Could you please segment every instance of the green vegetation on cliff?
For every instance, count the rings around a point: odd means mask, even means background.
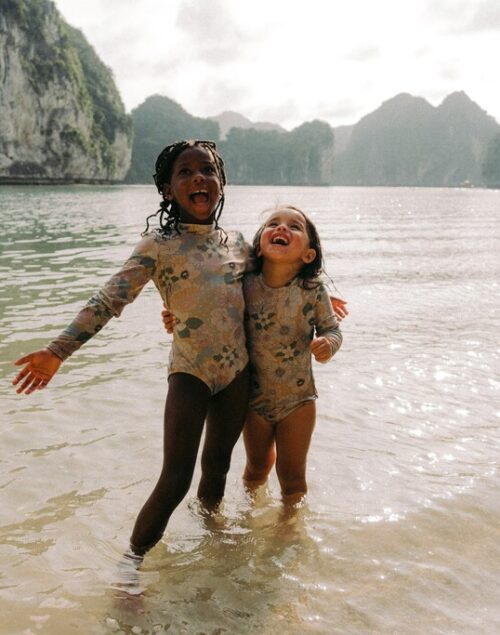
[[[290,132],[279,132],[271,130],[232,128],[224,141],[217,144],[225,161],[230,184],[297,184],[320,185],[331,183],[332,177],[333,153],[333,131],[327,123],[315,121],[303,125]],[[219,124],[212,120],[193,117],[175,102],[164,96],[156,95],[149,98],[132,112],[134,128],[134,141],[131,167],[126,181],[132,183],[150,183],[156,157],[165,145],[186,138],[199,138],[219,141]]]
[[[220,144],[221,151],[227,166],[229,181],[234,184],[313,185],[326,185],[331,183],[333,174],[333,150],[334,136],[331,127],[324,122],[315,121],[306,123],[289,132],[265,131],[253,129],[231,128],[225,141]]]
[[[64,167],[70,165],[69,159],[76,153],[89,158],[79,163],[88,165],[87,172],[92,178],[114,180],[122,178],[128,167],[130,148],[132,140],[132,120],[126,113],[111,72],[101,61],[82,33],[66,23],[50,0],[2,0],[2,17],[9,33],[21,34],[7,39],[7,47],[3,54],[8,68],[9,57],[14,51],[19,57],[23,74],[33,94],[33,103],[40,120],[45,117],[43,132],[46,147],[37,149],[53,164],[40,163],[39,174],[48,174],[60,164],[60,178],[72,178],[71,169],[66,174]],[[22,177],[22,171],[13,164],[11,172]],[[62,104],[60,95],[67,92],[66,104]],[[9,77],[10,85],[17,80]],[[85,179],[85,173],[76,177]]]
[[[134,129],[134,140],[133,144],[131,166],[126,179],[128,183],[151,183],[155,160],[164,147],[181,139],[194,138],[218,141],[219,137],[219,127],[217,123],[211,120],[193,117],[174,101],[166,97],[158,95],[154,95],[149,97],[131,113]]]

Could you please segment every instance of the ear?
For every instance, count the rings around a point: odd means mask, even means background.
[[[306,264],[310,264],[316,257],[316,250],[312,248],[309,248],[302,256],[302,261]]]
[[[170,201],[173,199],[172,190],[170,184],[164,184],[162,189],[163,193],[163,198],[166,200]]]

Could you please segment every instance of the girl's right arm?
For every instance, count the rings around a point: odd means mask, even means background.
[[[146,236],[137,246],[131,256],[125,263],[118,273],[111,277],[98,293],[92,297],[77,315],[71,324],[54,340],[46,348],[27,355],[16,361],[16,365],[26,364],[14,380],[14,386],[24,380],[16,392],[29,394],[35,390],[46,386],[60,367],[61,363],[93,336],[113,317],[119,316],[126,305],[134,300],[148,281],[152,278],[156,267],[158,250],[158,244],[152,236]]]

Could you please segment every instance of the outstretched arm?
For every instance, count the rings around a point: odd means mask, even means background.
[[[51,351],[47,349],[42,349],[29,354],[15,361],[15,365],[25,365],[12,382],[14,386],[22,382],[15,392],[29,394],[38,389],[42,389],[46,387],[59,368],[62,363],[61,359]]]

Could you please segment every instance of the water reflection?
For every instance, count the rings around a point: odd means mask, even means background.
[[[11,390],[12,360],[56,334],[89,296],[128,255],[158,201],[150,188],[0,188],[0,204],[3,232],[0,256],[0,371],[3,376],[0,485],[2,511],[0,597],[5,633],[135,633],[321,633],[395,633],[444,633],[496,635],[500,618],[495,590],[500,562],[498,478],[500,400],[498,333],[499,273],[498,192],[375,188],[228,188],[224,226],[241,228],[249,239],[259,221],[257,213],[278,199],[310,210],[322,232],[328,271],[349,301],[351,315],[343,324],[344,346],[333,364],[314,367],[319,394],[318,421],[309,458],[308,503],[291,518],[283,514],[275,476],[254,502],[247,499],[240,480],[244,459],[241,443],[236,447],[224,507],[218,516],[204,516],[192,497],[175,513],[165,538],[145,562],[139,577],[146,591],[137,602],[123,603],[113,595],[112,582],[137,512],[161,466],[161,416],[166,388],[165,368],[170,346],[159,321],[161,305],[153,288],[146,288],[136,303],[65,364],[50,390],[21,400]]]

